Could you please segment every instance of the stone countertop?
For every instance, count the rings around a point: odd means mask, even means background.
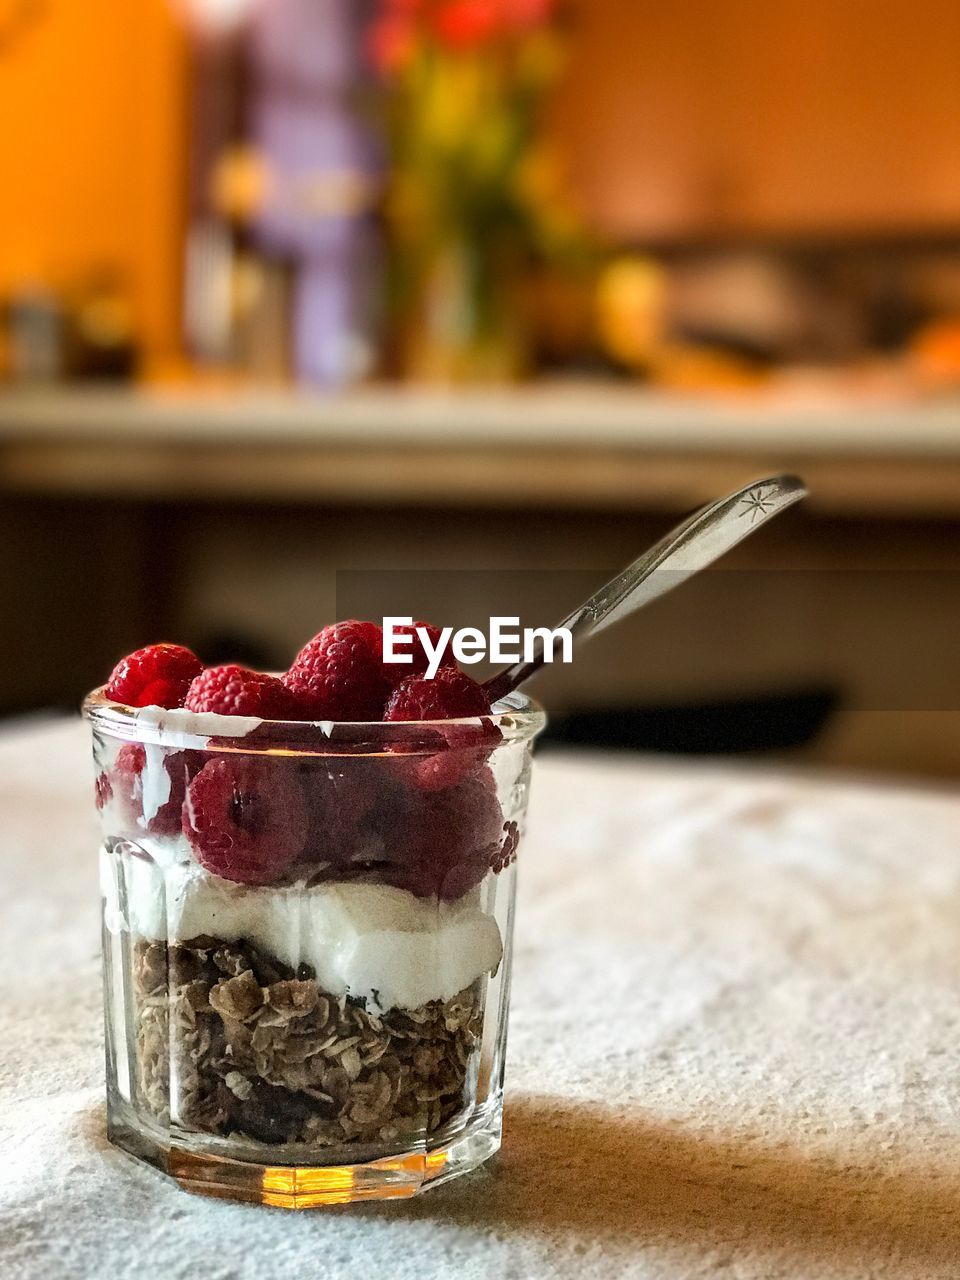
[[[85,730],[76,721],[34,721],[0,733],[4,889],[0,933],[0,1151],[0,1271],[7,1280],[112,1280],[142,1274],[173,1280],[251,1280],[293,1276],[494,1277],[640,1277],[644,1280],[956,1280],[960,1267],[960,799],[942,792],[743,767],[550,755],[537,760],[528,840],[521,854],[521,886],[503,1152],[492,1166],[410,1202],[296,1214],[193,1198],[105,1141],[94,818]]]
[[[525,387],[447,391],[375,386],[328,396],[298,391],[157,386],[136,389],[85,387],[0,391],[0,492],[130,500],[270,502],[494,508],[683,511],[766,474],[795,470],[810,484],[809,510],[831,516],[960,518],[960,405],[955,401],[892,401],[851,396],[770,393],[724,399],[673,395],[614,384],[554,381]]]
[[[911,400],[775,390],[720,396],[671,393],[611,382],[556,379],[514,387],[435,389],[401,385],[373,385],[342,392],[236,386],[208,389],[188,384],[150,384],[135,389],[92,385],[0,390],[0,440],[38,439],[222,442],[226,434],[236,443],[405,443],[411,446],[529,445],[549,449],[566,446],[679,451],[785,449],[821,454],[894,455],[907,458],[960,457],[960,399]]]

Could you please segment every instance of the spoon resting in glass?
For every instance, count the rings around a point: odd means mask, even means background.
[[[581,642],[674,588],[709,565],[771,519],[806,495],[807,490],[801,479],[787,474],[757,480],[697,510],[595,593],[558,625],[570,632],[574,644]],[[532,658],[520,661],[489,678],[484,687],[492,703],[519,687],[537,672],[546,661],[545,639],[539,638]]]

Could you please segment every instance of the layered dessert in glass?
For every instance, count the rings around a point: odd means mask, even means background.
[[[158,1165],[192,1190],[292,1207],[407,1195],[478,1165],[499,1146],[516,855],[527,798],[531,743],[544,718],[529,700],[514,694],[493,708],[481,705],[469,678],[451,668],[431,682],[418,672],[379,686],[381,719],[308,718],[317,710],[373,709],[355,690],[335,705],[345,681],[336,663],[321,663],[320,695],[298,692],[296,665],[280,680],[235,668],[212,668],[180,681],[113,679],[84,703],[92,729],[100,822],[109,1135],[115,1143]],[[434,712],[468,707],[474,713],[439,716]]]

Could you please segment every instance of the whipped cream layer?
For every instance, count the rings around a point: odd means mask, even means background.
[[[451,904],[416,897],[403,889],[364,883],[326,883],[310,887],[255,887],[236,884],[213,875],[193,863],[168,862],[165,868],[135,853],[112,854],[101,852],[101,880],[106,928],[112,933],[128,932],[152,940],[185,941],[204,934],[232,942],[243,940],[294,968],[305,962],[315,970],[317,983],[331,994],[365,998],[370,1009],[416,1008],[434,999],[448,999],[499,965],[503,947],[496,920],[479,909],[479,890]]]

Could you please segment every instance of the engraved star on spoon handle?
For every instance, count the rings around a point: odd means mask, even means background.
[[[579,643],[667,592],[710,564],[786,508],[803,498],[808,491],[801,479],[787,474],[760,479],[696,511],[571,613],[559,626],[570,630],[574,643]],[[510,666],[489,679],[484,687],[492,702],[502,698],[536,673],[544,663],[545,645],[541,638],[533,658]]]

